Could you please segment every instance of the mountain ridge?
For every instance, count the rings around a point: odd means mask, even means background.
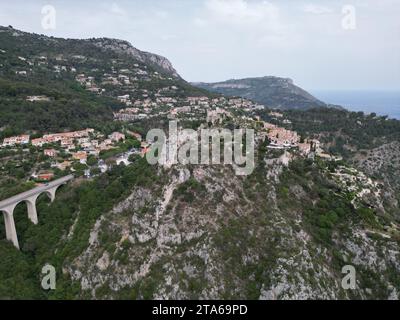
[[[103,37],[97,38],[77,39],[79,38],[65,38],[49,36],[43,34],[31,33],[16,29],[11,26],[6,27],[0,25],[0,32],[12,32],[12,36],[33,36],[39,38],[37,39],[52,41],[63,41],[70,42],[80,41],[89,43],[101,48],[110,50],[120,54],[126,54],[130,55],[141,62],[149,64],[159,68],[163,71],[170,74],[176,78],[181,78],[168,59],[161,55],[141,50],[133,46],[129,41],[120,39]]]
[[[294,84],[293,80],[289,78],[284,78],[273,76],[264,76],[262,77],[251,77],[240,79],[232,79],[224,81],[211,83],[199,82],[192,82],[193,86],[230,96],[239,96],[243,98],[249,99],[262,104],[270,108],[289,110],[290,109],[299,109],[303,110],[318,107],[327,107],[328,105],[313,96],[305,90]]]
[[[116,39],[112,38],[94,38],[92,39],[83,39],[86,41],[92,42],[96,46],[114,51],[120,53],[131,55],[141,62],[150,64],[159,68],[177,78],[181,78],[175,69],[170,61],[165,57],[158,54],[152,53],[145,51],[140,50],[135,47],[129,42],[125,40]]]
[[[213,95],[207,91],[192,86],[179,75],[168,59],[160,55],[139,50],[126,41],[108,38],[72,39],[57,38],[18,30],[11,27],[0,27],[0,129],[0,138],[30,130],[80,129],[113,120],[113,112],[148,96],[154,99],[164,96],[181,96]],[[34,105],[28,100],[30,96],[45,96],[45,100]],[[121,102],[121,96],[128,96],[130,101]]]

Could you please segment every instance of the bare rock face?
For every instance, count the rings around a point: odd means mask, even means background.
[[[88,40],[101,49],[111,50],[120,54],[126,54],[131,56],[137,60],[143,63],[148,64],[157,68],[161,70],[175,78],[181,78],[177,72],[172,65],[170,61],[166,58],[162,56],[155,54],[147,52],[142,51],[132,46],[129,42],[121,40],[115,39],[103,38],[98,39],[94,39]]]
[[[399,207],[399,203],[397,195],[400,189],[400,141],[396,141],[382,145],[376,148],[369,150],[363,154],[361,152],[354,157],[356,167],[358,168],[370,176],[378,177],[383,186],[381,192],[382,198],[394,207]]]
[[[99,270],[103,271],[107,269],[110,263],[110,259],[109,255],[107,251],[105,251],[102,256],[97,262],[96,265],[99,269]]]
[[[166,172],[169,177],[153,190],[137,186],[128,197],[98,219],[92,230],[86,250],[66,267],[64,271],[80,284],[86,295],[94,299],[121,298],[121,292],[128,290],[138,299],[219,299],[223,297],[242,299],[341,299],[381,297],[387,299],[399,299],[399,291],[395,276],[400,270],[400,250],[398,244],[387,232],[371,230],[358,222],[351,223],[348,229],[333,234],[331,243],[327,246],[324,242],[316,241],[314,232],[304,219],[304,211],[299,204],[313,201],[305,190],[309,186],[294,183],[287,190],[288,197],[286,204],[293,207],[289,214],[282,200],[281,173],[288,168],[280,162],[264,162],[268,169],[259,178],[259,184],[256,188],[248,183],[248,179],[256,179],[257,175],[245,178],[236,176],[233,170],[225,167],[198,167],[189,169],[183,166],[172,167]],[[355,267],[357,274],[357,290],[353,292],[343,290],[341,268],[348,264]],[[382,275],[375,287],[368,281],[370,274]],[[267,174],[276,167],[276,178]],[[370,195],[379,198],[378,192]],[[362,175],[354,171],[361,180]]]

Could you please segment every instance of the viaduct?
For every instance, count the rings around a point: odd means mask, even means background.
[[[28,216],[32,223],[37,224],[38,220],[36,208],[36,201],[40,194],[45,193],[49,196],[52,203],[55,198],[57,189],[62,185],[73,179],[74,177],[73,175],[69,175],[40,186],[39,186],[30,190],[16,195],[7,199],[0,201],[0,209],[3,213],[5,224],[6,234],[7,240],[12,241],[15,247],[19,249],[18,239],[13,215],[15,207],[22,202],[26,202],[28,211]]]

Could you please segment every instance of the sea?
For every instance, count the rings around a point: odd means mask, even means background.
[[[400,91],[354,91],[332,90],[311,90],[310,93],[325,103],[339,105],[351,111],[362,111],[369,114],[374,112],[378,115],[387,115],[389,118],[400,119]]]

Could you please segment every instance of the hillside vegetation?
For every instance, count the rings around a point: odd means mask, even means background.
[[[216,87],[227,89],[227,94],[240,95],[232,91],[257,91],[267,106],[242,98],[230,98],[194,87],[180,78],[166,58],[140,51],[124,41],[112,39],[70,40],[25,33],[11,28],[0,27],[0,139],[23,133],[37,138],[49,133],[91,128],[90,133],[68,142],[72,148],[62,146],[62,139],[38,146],[31,142],[0,146],[0,200],[35,187],[35,172],[51,170],[55,178],[72,172],[77,178],[61,187],[53,203],[42,194],[37,201],[39,223],[35,225],[28,220],[26,203],[17,204],[14,215],[21,251],[6,239],[3,215],[0,215],[0,299],[400,299],[400,121],[369,115],[328,108],[286,79],[272,78],[231,82]],[[159,128],[168,131],[171,120],[176,120],[179,127],[193,129],[196,134],[202,129],[253,129],[255,136],[255,169],[247,176],[237,175],[232,165],[212,164],[208,165],[173,163],[150,165],[144,156],[152,142],[142,141],[150,129]],[[57,272],[56,290],[47,290],[40,288],[42,266],[52,264]],[[342,287],[342,267],[352,265],[356,271],[356,288],[350,291]],[[45,149],[56,152],[55,156],[45,155]],[[86,157],[76,159],[77,152]],[[297,110],[275,110],[268,107]],[[62,170],[59,164],[70,165]]]

